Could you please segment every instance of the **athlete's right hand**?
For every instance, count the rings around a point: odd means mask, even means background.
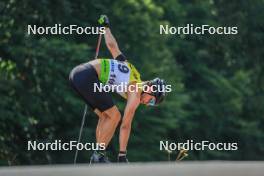
[[[99,19],[98,18],[98,22],[101,26],[108,27],[109,27],[110,24],[109,19],[106,15],[101,15]]]

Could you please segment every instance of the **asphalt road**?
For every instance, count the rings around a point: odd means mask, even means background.
[[[264,162],[243,162],[221,161],[214,161],[212,162],[208,161],[206,162],[189,162],[167,163],[137,163],[126,165],[119,165],[115,164],[109,165],[95,165],[91,166],[87,165],[56,165],[34,166],[25,166],[17,167],[13,166],[7,167],[0,167],[0,176],[264,176]]]

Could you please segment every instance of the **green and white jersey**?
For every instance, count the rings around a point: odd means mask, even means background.
[[[133,82],[140,83],[142,82],[140,76],[140,75],[136,68],[130,63],[126,61],[120,61],[112,59],[100,59],[101,63],[101,71],[99,77],[99,79],[103,84],[108,85],[128,85]],[[126,98],[126,92],[116,92],[118,93],[125,98]]]

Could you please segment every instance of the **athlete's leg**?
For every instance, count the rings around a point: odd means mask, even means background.
[[[99,116],[96,132],[96,138],[97,143],[103,143],[107,146],[113,135],[116,127],[120,119],[120,114],[116,107],[115,108],[111,96],[106,92],[97,92],[93,90],[94,84],[100,84],[96,71],[92,65],[87,64],[83,64],[74,68],[71,72],[70,77],[70,82],[73,87],[78,93],[92,109],[99,109],[94,111]],[[95,151],[91,158],[91,162],[96,162],[109,163],[108,159],[102,153],[98,153]],[[109,116],[109,114],[113,114],[114,116]],[[105,111],[105,113],[100,113]]]
[[[102,131],[101,129],[104,123],[106,117],[102,113],[99,109],[95,108],[97,109],[94,109],[94,111],[98,116],[98,122],[96,130],[96,142],[99,143],[101,143],[98,141],[101,141],[101,135]],[[99,151],[95,151],[91,157],[90,163],[109,163],[109,161],[107,157],[105,157],[105,154],[107,154],[103,151],[97,152]],[[105,143],[107,142],[102,142]]]
[[[104,117],[100,111],[101,110],[95,109],[94,111],[97,115],[98,116],[98,120],[96,130],[96,140],[97,142],[100,134],[100,129],[101,125],[103,122],[105,117]]]
[[[97,126],[97,143],[105,143],[105,146],[109,146],[108,145],[114,134],[116,128],[121,118],[121,115],[117,107],[116,106],[112,106],[114,107],[108,109],[101,113],[101,117],[102,117],[99,121],[98,125]]]

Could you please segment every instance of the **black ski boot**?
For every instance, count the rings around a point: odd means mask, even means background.
[[[111,163],[105,155],[104,153],[98,152],[95,151],[91,157],[90,160],[90,164],[97,163],[108,163],[106,164]]]

